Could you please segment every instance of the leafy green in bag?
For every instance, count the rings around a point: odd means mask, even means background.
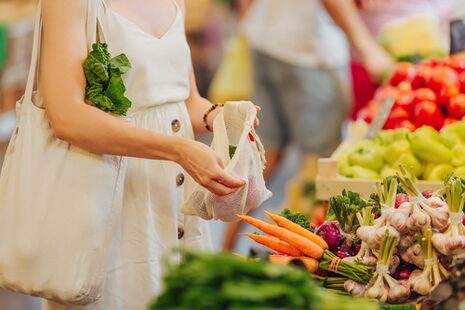
[[[125,115],[132,104],[130,100],[124,95],[126,88],[122,79],[122,75],[128,71],[131,67],[129,60],[125,54],[121,54],[112,58],[108,51],[108,47],[106,43],[96,43],[92,45],[92,50],[85,60],[83,65],[87,83],[86,86],[86,100],[92,105],[106,112],[110,112],[117,115]]]

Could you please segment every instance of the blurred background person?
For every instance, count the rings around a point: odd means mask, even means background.
[[[254,91],[253,100],[261,104],[261,126],[258,133],[266,149],[267,164],[264,176],[270,181],[282,161],[287,146],[294,144],[303,155],[329,156],[340,142],[343,122],[346,117],[348,108],[348,89],[350,84],[347,48],[343,34],[335,27],[318,0],[296,0],[292,1],[272,0],[238,0],[240,12],[245,12],[241,22],[241,29],[248,38],[252,51],[254,79]],[[224,248],[229,249],[234,248],[235,237],[240,229],[240,224],[234,223],[228,226],[225,236]],[[280,205],[273,199],[268,204]],[[278,186],[284,187],[281,181]]]
[[[353,102],[352,117],[355,118],[358,111],[372,99],[375,91],[383,78],[387,77],[394,68],[395,56],[388,53],[379,43],[379,39],[386,26],[406,18],[417,16],[427,16],[435,18],[438,22],[439,27],[438,32],[441,36],[442,44],[447,51],[448,26],[452,2],[462,0],[351,0],[347,1],[333,0],[322,0],[329,14],[345,33],[352,47],[351,60],[351,65],[353,88]],[[428,40],[423,36],[418,36],[415,40]],[[402,31],[408,31],[410,27],[404,27]],[[420,28],[424,25],[429,26],[429,24],[421,24]]]

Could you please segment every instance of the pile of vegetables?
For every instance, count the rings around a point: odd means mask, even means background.
[[[386,85],[381,86],[376,92],[374,97],[365,108],[359,112],[358,118],[370,123],[376,114],[383,100],[387,98],[394,98],[395,102],[392,110],[385,124],[383,129],[407,128],[412,131],[422,126],[427,125],[439,130],[444,126],[462,119],[465,115],[465,53],[450,56],[443,59],[428,59],[417,65],[410,63],[399,63]]]
[[[443,127],[440,132],[429,126],[424,126],[411,132],[404,128],[391,130],[382,130],[371,140],[361,140],[348,147],[338,158],[338,167],[340,175],[351,178],[368,179],[382,179],[400,172],[400,165],[413,166],[416,178],[429,181],[442,181],[445,176],[452,172],[461,177],[465,177],[465,119]]]
[[[314,267],[308,270],[314,272],[319,268],[354,280],[361,283],[366,283],[370,280],[372,272],[372,267],[355,263],[344,261],[329,250],[327,242],[322,238],[316,234],[291,221],[282,216],[266,211],[266,214],[278,225],[272,225],[249,216],[242,215],[238,215],[242,220],[254,226],[271,237],[250,235],[247,235],[259,243],[268,247],[277,253],[289,255],[291,251],[300,254],[296,257],[304,256],[310,258],[314,262],[308,265]]]
[[[347,310],[377,310],[380,306],[366,299],[349,297],[321,288],[310,278],[306,272],[296,267],[273,264],[264,261],[248,260],[226,253],[216,254],[187,252],[183,256],[182,261],[179,265],[170,267],[165,277],[165,289],[159,298],[152,304],[151,309],[159,310],[164,309],[281,309],[313,309],[330,310],[334,309]]]
[[[450,276],[451,262],[457,261],[457,257],[465,256],[465,228],[463,224],[465,199],[465,179],[452,174],[445,178],[443,188],[436,192],[420,192],[415,182],[414,171],[401,166],[399,174],[395,177],[388,177],[376,186],[376,190],[369,201],[362,200],[358,194],[348,191],[330,199],[330,208],[326,222],[317,229],[315,234],[292,221],[275,214],[266,212],[278,226],[265,223],[249,217],[240,217],[273,237],[274,243],[286,242],[286,248],[275,246],[270,242],[260,242],[275,251],[272,261],[284,264],[290,262],[293,258],[306,257],[310,259],[302,262],[322,286],[333,289],[343,290],[355,296],[362,296],[391,304],[400,303],[419,295],[428,295]],[[368,277],[363,277],[361,270],[366,270]],[[252,239],[257,240],[255,234]]]

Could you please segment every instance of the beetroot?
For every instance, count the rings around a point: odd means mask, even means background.
[[[395,279],[400,280],[405,280],[409,279],[411,272],[412,274],[413,268],[412,266],[407,264],[402,264],[404,265],[400,265],[392,275]]]
[[[395,208],[395,209],[399,208],[400,205],[405,202],[409,202],[409,196],[407,194],[403,193],[400,193],[396,195]]]
[[[355,255],[355,254],[352,250],[351,246],[345,243],[342,244],[342,245],[337,248],[334,252],[335,255],[342,259],[346,257],[350,257]]]
[[[339,244],[341,240],[341,235],[339,225],[337,222],[326,222],[320,226],[316,232],[316,234],[323,238],[327,243],[330,250],[332,250],[336,248]]]

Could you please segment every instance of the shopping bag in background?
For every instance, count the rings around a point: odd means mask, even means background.
[[[454,54],[462,52],[465,52],[465,19],[460,19],[462,20],[455,20],[451,21],[450,26],[450,54]]]
[[[223,60],[212,81],[208,94],[209,99],[213,102],[220,103],[228,101],[246,100],[251,99],[253,92],[252,60],[248,42],[245,36],[240,33],[231,39],[227,43]]]
[[[257,208],[266,200],[271,197],[271,192],[266,188],[263,176],[263,170],[265,166],[265,152],[259,138],[254,129],[254,122],[257,112],[253,103],[247,101],[227,102],[224,107],[215,118],[213,126],[213,138],[212,147],[223,160],[225,164],[225,171],[239,178],[245,180],[246,184],[234,193],[224,196],[216,196],[189,178],[186,187],[186,199],[181,210],[184,214],[198,216],[204,219],[216,219],[228,222],[238,220],[237,214],[246,214],[252,210]]]
[[[397,19],[384,25],[380,32],[378,39],[380,43],[396,60],[403,61],[410,61],[420,56],[421,58],[432,57],[439,57],[448,55],[447,44],[442,35],[441,32],[439,19],[435,16],[430,14],[420,14],[413,16],[405,17]]]

